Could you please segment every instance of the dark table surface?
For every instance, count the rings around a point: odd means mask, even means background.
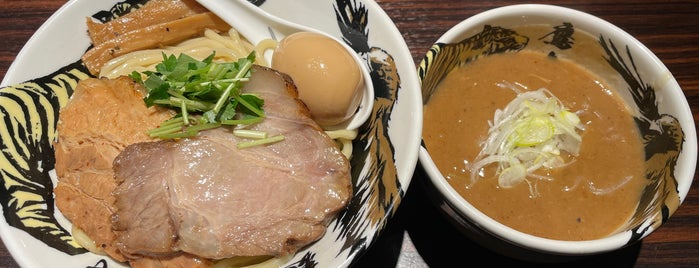
[[[491,252],[468,240],[449,224],[429,201],[421,185],[425,177],[418,164],[410,187],[397,212],[371,249],[351,267],[453,267],[454,262],[482,263],[500,267],[561,267],[699,267],[699,176],[695,175],[693,185],[682,205],[666,224],[639,243],[621,250],[602,255],[585,258],[568,263],[546,264],[523,263]],[[670,70],[678,81],[688,99],[696,124],[699,117],[699,1],[595,0],[569,0],[565,1],[543,1],[538,3],[554,4],[572,8],[596,15],[618,26],[634,36],[652,50]],[[406,40],[416,65],[431,45],[441,34],[460,21],[485,10],[506,5],[521,3],[516,1],[406,0],[378,0],[379,4],[392,19]],[[65,0],[0,0],[0,77],[4,77],[8,68],[24,44],[46,19],[66,2]],[[0,267],[19,267],[4,246],[0,242]]]

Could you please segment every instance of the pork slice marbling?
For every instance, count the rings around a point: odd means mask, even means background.
[[[116,211],[111,222],[118,235],[117,246],[132,257],[145,256],[162,256],[180,251],[212,259],[218,259],[236,256],[252,256],[263,255],[280,256],[292,253],[318,239],[325,233],[328,222],[347,205],[352,193],[348,160],[335,144],[311,118],[307,108],[297,98],[295,87],[289,77],[270,69],[256,66],[253,75],[242,91],[256,93],[265,100],[264,108],[267,116],[264,122],[255,125],[253,129],[266,131],[271,135],[284,134],[284,141],[269,145],[238,149],[235,145],[244,140],[233,135],[229,128],[219,128],[202,132],[197,137],[172,141],[147,142],[130,145],[115,159],[114,168],[118,185],[114,192]]]

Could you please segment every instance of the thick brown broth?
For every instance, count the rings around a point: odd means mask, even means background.
[[[600,238],[616,231],[627,222],[637,205],[644,182],[642,145],[638,131],[628,110],[619,97],[594,75],[569,61],[546,56],[539,52],[525,50],[519,52],[485,57],[453,70],[441,83],[424,108],[424,121],[423,140],[436,165],[452,186],[467,200],[481,211],[500,222],[520,231],[543,237],[564,240],[583,240]],[[504,108],[516,95],[511,89],[497,86],[501,82],[519,83],[531,90],[546,88],[562,101],[569,111],[576,112],[585,126],[580,154],[570,165],[546,173],[556,179],[549,181],[527,178],[537,188],[539,195],[532,198],[528,183],[521,183],[512,188],[499,188],[494,167],[488,169],[485,177],[472,184],[468,166],[477,156],[488,133],[488,121],[493,119],[495,110]]]

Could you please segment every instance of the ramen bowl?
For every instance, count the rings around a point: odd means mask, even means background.
[[[4,124],[1,128],[3,150],[0,201],[3,216],[0,222],[0,239],[20,267],[128,267],[128,263],[95,251],[87,241],[96,238],[83,228],[79,228],[71,216],[59,205],[60,189],[64,177],[56,171],[55,143],[65,132],[56,131],[59,118],[81,82],[96,77],[87,70],[82,58],[88,48],[93,47],[86,22],[107,23],[114,20],[131,21],[130,13],[142,8],[145,1],[108,0],[104,1],[70,0],[54,13],[27,42],[5,73],[1,71],[0,108]],[[384,10],[375,1],[302,1],[269,0],[255,2],[263,10],[292,22],[325,32],[341,40],[345,34],[357,37],[352,45],[364,43],[364,47],[375,49],[377,53],[360,53],[373,68],[371,76],[376,99],[369,118],[357,133],[350,161],[353,193],[340,217],[328,218],[320,237],[291,256],[266,260],[266,265],[277,267],[347,267],[368,250],[368,246],[378,239],[407,190],[418,160],[421,122],[410,118],[421,118],[421,97],[413,58],[399,31]],[[92,209],[78,209],[88,222],[107,223],[98,229],[111,233],[110,213],[101,214],[97,211],[108,206],[97,206]],[[110,185],[103,184],[84,193],[111,195]],[[92,168],[98,162],[109,168],[112,162],[88,160],[78,161]],[[93,146],[86,146],[99,154],[116,151],[118,146],[102,151]],[[227,35],[222,31],[219,36],[228,48],[239,46],[222,37]],[[108,121],[115,129],[120,121],[118,116]],[[151,1],[147,3],[175,4],[180,1]],[[8,5],[0,5],[1,13],[9,12]],[[195,1],[182,1],[181,6],[189,6]],[[261,186],[276,186],[257,179]],[[88,114],[111,114],[92,110]],[[362,39],[357,33],[373,34]],[[194,52],[207,46],[194,45]],[[288,215],[289,208],[284,206],[282,214]],[[159,38],[158,47],[167,46]],[[176,23],[197,25],[184,18],[188,22]],[[97,135],[110,136],[100,130]],[[278,196],[269,196],[272,201]]]
[[[426,175],[424,186],[443,213],[466,237],[489,249],[513,258],[531,261],[561,261],[618,250],[638,242],[663,225],[685,199],[693,179],[697,157],[697,140],[693,118],[683,93],[672,74],[650,50],[632,36],[608,22],[589,14],[567,8],[548,5],[526,4],[496,8],[468,18],[444,33],[427,52],[418,69],[424,104],[423,142],[419,154],[419,162]],[[554,150],[537,148],[555,154],[553,162],[537,162],[544,153],[531,153],[529,159],[514,161],[510,149],[534,147],[561,134],[556,130],[543,137],[530,129],[547,129],[551,124],[538,125],[537,120],[528,121],[524,128],[540,140],[531,143],[523,142],[521,137],[492,138],[493,133],[519,133],[520,125],[498,130],[507,121],[520,122],[509,117],[502,117],[514,101],[497,99],[495,91],[506,91],[514,98],[546,87],[562,107],[557,113],[571,115],[575,133],[554,143]],[[544,55],[540,62],[565,61],[592,74],[591,83],[606,95],[615,96],[618,104],[629,115],[623,120],[637,133],[632,139],[593,134],[596,122],[588,116],[597,113],[598,104],[583,104],[592,94],[584,88],[560,95],[554,91],[562,85],[559,80],[572,80],[575,76],[558,66],[550,77],[539,73],[540,65],[518,68],[520,62],[502,57],[522,57],[533,51]],[[456,76],[463,80],[451,83],[461,88],[477,88],[483,84],[497,84],[493,92],[475,94],[459,88],[442,107],[449,110],[430,109],[431,102],[437,102],[447,80],[460,68],[466,70]],[[626,192],[626,209],[608,206],[618,201],[587,201],[590,196],[603,196],[618,190]],[[556,169],[576,166],[595,158],[608,159],[586,166],[587,175],[580,175],[573,169],[567,173],[557,173]],[[462,110],[462,118],[437,131],[432,117],[449,117]],[[528,207],[532,200],[540,200],[551,195],[556,196],[548,207],[541,209]],[[633,155],[635,163],[628,173],[613,171],[628,164],[616,160]],[[536,86],[510,79],[526,71]],[[580,138],[579,151],[568,149],[571,137]],[[618,222],[604,231],[597,226],[614,218]],[[598,218],[579,211],[605,212],[606,216]],[[431,139],[446,138],[446,150]],[[597,177],[620,181],[605,186]],[[542,229],[530,229],[525,222],[544,225]],[[492,102],[498,105],[484,112],[483,104]],[[567,196],[579,190],[587,192],[587,196]],[[578,203],[589,203],[590,208],[576,209]],[[532,161],[539,166],[520,166],[525,161]],[[626,144],[631,153],[621,152],[621,144]],[[469,158],[460,154],[461,150],[472,151]],[[521,107],[534,107],[528,98]],[[495,190],[486,193],[487,186],[477,186],[482,182]],[[490,80],[474,80],[481,76],[491,76]],[[456,164],[443,165],[443,158]],[[483,119],[476,123],[468,122],[472,118]],[[598,144],[594,150],[588,144]],[[522,199],[510,198],[521,194]],[[493,212],[508,209],[507,213]],[[582,235],[591,230],[593,235]],[[559,186],[548,186],[560,182]]]

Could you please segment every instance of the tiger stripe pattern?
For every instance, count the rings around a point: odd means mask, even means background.
[[[421,62],[418,69],[418,75],[422,84],[422,89],[423,103],[427,102],[439,83],[448,72],[455,67],[468,63],[482,56],[510,51],[518,51],[524,49],[529,41],[528,37],[519,34],[513,30],[497,26],[485,25],[482,31],[457,43],[450,44],[442,43],[435,43],[429,50]]]
[[[70,96],[80,80],[91,77],[80,63],[76,62],[48,76],[11,86],[0,88],[0,116],[5,127],[0,130],[0,139],[2,146],[0,157],[0,172],[3,184],[0,188],[0,201],[5,219],[9,225],[22,230],[50,246],[70,254],[80,254],[87,251],[74,241],[70,233],[60,225],[54,215],[53,182],[49,173],[53,169],[55,161],[52,143],[57,137],[56,127],[59,109],[67,104]]]

